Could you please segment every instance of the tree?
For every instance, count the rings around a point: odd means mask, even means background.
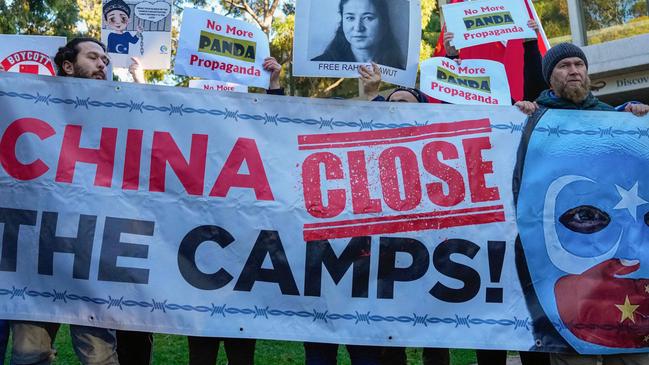
[[[568,35],[570,34],[570,26],[567,1],[563,0],[562,1],[552,0],[540,0],[533,3],[541,20],[544,29],[548,38],[555,38]]]
[[[79,9],[79,17],[81,22],[84,26],[86,28],[85,35],[99,39],[101,35],[102,13],[102,0],[77,0],[77,4]]]
[[[272,27],[274,15],[280,4],[280,0],[222,0],[221,2],[224,8],[226,8],[229,14],[239,15],[242,14],[249,16],[268,36],[270,34]]]
[[[78,20],[78,8],[76,2],[72,2],[65,0],[15,0],[8,2],[4,0],[0,0],[0,12],[2,15],[0,18],[0,33],[7,34],[48,35],[73,36],[76,32],[76,23]]]

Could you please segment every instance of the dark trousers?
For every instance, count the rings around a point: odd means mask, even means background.
[[[381,352],[380,365],[407,365],[406,348],[402,347],[383,347]]]
[[[189,365],[215,365],[217,361],[220,342],[223,340],[228,362],[228,365],[254,365],[254,356],[256,339],[233,339],[206,337],[200,337],[188,336],[189,354]]]
[[[305,353],[305,365],[337,365],[338,344],[330,344],[306,342],[304,343]],[[381,364],[380,360],[383,349],[381,347],[367,346],[346,345],[346,347],[350,357],[352,365],[379,365]]]
[[[501,350],[477,350],[476,352],[478,361],[478,365],[506,365],[507,351]],[[550,365],[549,353],[531,352],[527,352],[521,351],[519,353],[522,365]]]
[[[6,349],[9,336],[9,322],[5,320],[0,320],[0,365],[3,365],[4,363]]]
[[[446,348],[424,348],[422,355],[423,365],[450,365],[450,351]],[[407,361],[406,348],[400,347],[384,347],[382,353],[380,361],[382,365],[407,365]]]
[[[151,364],[152,357],[153,335],[154,334],[146,332],[126,331],[116,330],[117,344],[117,352],[120,365],[146,365]]]
[[[422,353],[423,365],[450,365],[450,353],[449,349],[445,348],[424,348]]]

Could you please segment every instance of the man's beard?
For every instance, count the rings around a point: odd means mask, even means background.
[[[80,67],[75,67],[73,77],[78,78],[93,79],[106,80],[106,77],[105,72],[101,71],[91,72]]]
[[[584,79],[581,83],[568,83],[553,76],[551,82],[552,86],[557,86],[553,88],[556,95],[560,97],[571,101],[576,104],[580,104],[587,98],[590,93],[591,80],[587,74]]]

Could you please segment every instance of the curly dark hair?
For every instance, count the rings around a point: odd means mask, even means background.
[[[58,68],[57,75],[60,76],[67,76],[64,71],[62,66],[65,61],[69,61],[75,63],[78,55],[80,51],[78,45],[85,42],[92,42],[98,44],[106,53],[106,46],[100,41],[96,39],[88,37],[81,37],[73,39],[64,46],[59,48],[57,53],[54,58],[54,61]]]

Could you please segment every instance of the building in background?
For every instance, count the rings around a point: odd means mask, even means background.
[[[532,0],[551,44],[563,42],[571,42],[583,48],[589,60],[589,70],[593,84],[593,91],[600,99],[613,105],[617,105],[629,100],[635,100],[649,103],[649,0]],[[451,0],[439,0],[441,6]]]

